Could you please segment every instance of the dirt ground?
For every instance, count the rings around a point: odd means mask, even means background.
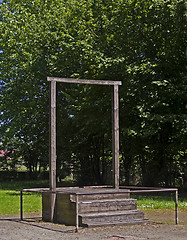
[[[49,240],[53,239],[58,240],[72,240],[76,239],[87,240],[145,240],[187,240],[187,209],[185,210],[179,210],[179,224],[175,226],[174,219],[174,210],[145,210],[145,217],[151,220],[149,224],[130,226],[112,226],[108,227],[86,228],[80,228],[79,232],[75,233],[75,226],[67,226],[59,224],[54,224],[41,221],[41,217],[38,213],[26,215],[24,215],[24,221],[20,221],[18,216],[14,215],[10,215],[0,216],[0,240],[29,240],[33,239],[38,240]]]

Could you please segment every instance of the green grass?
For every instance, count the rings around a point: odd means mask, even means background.
[[[167,194],[169,195],[161,196],[163,195],[155,196],[149,196],[151,195],[143,196],[135,196],[133,197],[137,199],[137,204],[138,208],[143,209],[174,209],[175,207],[175,199],[174,194],[172,197],[170,193]],[[178,207],[178,208],[183,209],[187,209],[187,198],[180,198],[179,196]]]
[[[41,182],[35,181],[22,181],[20,182],[10,182],[0,183],[0,214],[18,214],[20,210],[20,190],[24,188],[35,188],[48,186],[46,181],[39,181]],[[41,194],[36,194],[24,193],[23,200],[24,212],[34,212],[41,211],[42,209],[42,199]]]
[[[20,210],[20,190],[24,188],[31,188],[48,187],[48,181],[24,181],[18,182],[14,181],[12,182],[8,182],[0,183],[0,215],[7,214],[19,214]],[[147,195],[133,195],[132,197],[137,199],[138,208],[143,209],[174,209],[175,204],[174,201],[174,195],[169,193],[166,195],[153,196]],[[38,212],[42,211],[42,199],[41,194],[31,193],[24,193],[23,202],[24,212]],[[179,194],[179,200],[178,207],[181,209],[187,209],[187,197],[181,198]],[[69,181],[62,182],[62,186],[66,186],[73,185],[73,183]]]
[[[48,181],[44,180],[43,181],[39,180],[41,181],[20,181],[0,182],[0,215],[5,214],[18,214],[20,211],[20,190],[22,189],[39,188],[48,187]],[[24,212],[35,212],[42,211],[42,198],[41,194],[37,193],[25,193],[24,191],[23,196],[23,208]],[[58,186],[73,186],[74,184],[75,183],[67,179],[66,179]]]
[[[20,210],[20,193],[16,191],[9,191],[4,190],[0,191],[0,214],[18,214]],[[29,194],[25,193],[24,196],[23,200],[24,202],[24,212],[34,212],[41,211],[42,209],[42,201],[41,194]]]

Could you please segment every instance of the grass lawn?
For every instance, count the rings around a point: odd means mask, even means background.
[[[22,181],[20,182],[10,182],[0,183],[0,214],[18,214],[20,210],[20,190],[24,188],[34,188],[43,187],[47,186],[47,181],[39,181],[41,182],[35,181]],[[37,212],[42,210],[42,201],[41,194],[36,194],[24,193],[23,202],[24,200],[24,211],[27,212]]]
[[[137,205],[139,209],[174,209],[175,207],[175,200],[174,193],[171,197],[171,193],[168,193],[168,195],[161,196],[163,195],[161,194],[158,196],[147,195],[147,196],[135,196],[133,197],[137,199]],[[187,211],[187,199],[179,197],[178,208],[182,209],[186,209]]]
[[[8,182],[0,183],[0,215],[9,214],[18,214],[20,210],[20,189],[27,188],[31,188],[48,187],[48,181],[22,181],[20,182]],[[174,196],[169,193],[167,195],[151,196],[150,195],[142,196],[138,195],[132,197],[138,199],[138,208],[143,209],[174,209]],[[24,212],[38,212],[42,211],[42,199],[41,194],[31,193],[24,193],[23,202],[24,200]],[[187,209],[187,198],[180,198],[179,194],[179,208],[183,209]],[[65,181],[62,185],[66,186],[69,184]]]

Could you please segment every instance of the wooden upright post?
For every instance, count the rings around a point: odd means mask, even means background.
[[[114,85],[113,88],[113,95],[112,100],[113,98],[112,107],[112,151],[113,169],[113,184],[114,188],[119,189],[119,104],[118,89],[118,85]]]
[[[50,144],[49,148],[50,156],[49,162],[50,170],[50,189],[51,193],[50,194],[50,219],[52,223],[54,220],[55,205],[56,197],[56,154],[56,81],[51,81],[50,84]]]
[[[50,81],[51,98],[51,102],[50,125],[50,180],[51,200],[50,204],[51,208],[51,221],[54,217],[55,198],[56,196],[55,192],[56,190],[56,82],[69,83],[82,84],[105,85],[109,85],[113,86],[112,117],[112,141],[113,163],[113,184],[114,188],[118,189],[119,187],[119,107],[118,90],[118,86],[123,84],[122,83],[121,81],[98,80],[77,79],[69,78],[67,78],[47,77],[47,80]]]

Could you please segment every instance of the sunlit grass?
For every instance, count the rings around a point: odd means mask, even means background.
[[[20,182],[12,182],[0,183],[0,214],[18,214],[20,211],[20,190],[24,188],[44,187],[47,183],[46,181],[40,181],[42,182],[34,181],[22,181]],[[24,212],[37,212],[42,210],[42,199],[41,194],[36,194],[24,193],[23,200],[23,201]]]
[[[0,215],[5,214],[19,214],[20,210],[20,190],[22,189],[39,188],[48,187],[48,181],[44,180],[40,181],[20,181],[0,182]],[[23,195],[23,206],[24,212],[38,212],[42,211],[42,195],[38,193],[28,193],[24,192]],[[64,180],[61,184],[61,185],[66,186],[72,185],[73,183],[74,182]]]
[[[20,192],[18,191],[11,191],[1,190],[0,193],[0,214],[18,214],[20,211]],[[25,212],[37,212],[42,210],[42,199],[41,194],[30,194],[24,193],[23,201],[24,211]]]
[[[143,209],[174,209],[175,207],[175,200],[173,195],[173,197],[165,196],[137,196],[134,198],[137,198],[137,204],[138,208]],[[183,209],[187,209],[187,199],[179,199],[178,204],[178,208]]]

